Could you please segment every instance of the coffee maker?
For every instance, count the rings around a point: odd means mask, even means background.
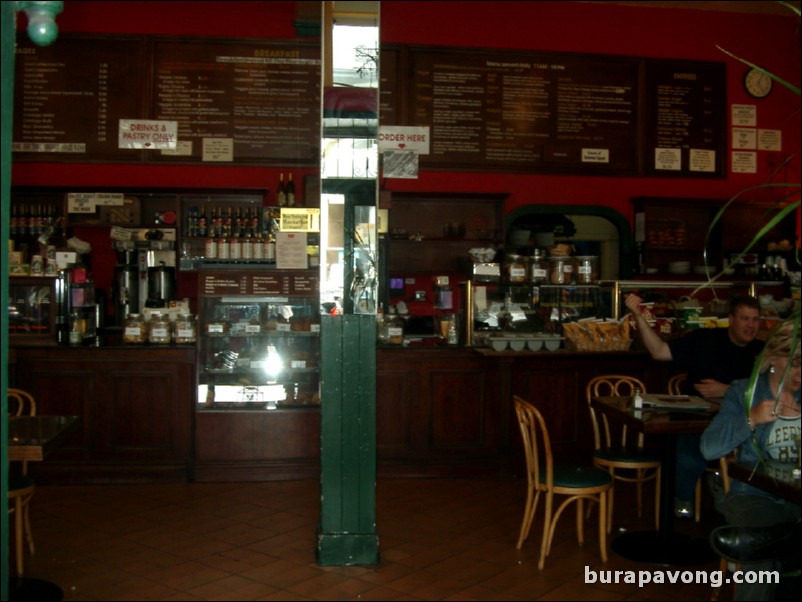
[[[115,241],[115,250],[117,254],[114,282],[115,325],[123,326],[128,313],[144,313],[144,308],[160,308],[168,306],[170,301],[174,300],[176,292],[176,268],[175,229],[129,229],[130,239]]]
[[[139,255],[133,242],[128,241],[117,244],[116,253],[117,260],[114,270],[114,278],[112,288],[112,293],[114,304],[115,325],[122,326],[128,315],[140,312],[140,278]]]

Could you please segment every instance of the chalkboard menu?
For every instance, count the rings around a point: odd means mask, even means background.
[[[15,161],[147,161],[195,163],[249,163],[319,165],[320,134],[320,44],[290,40],[228,40],[151,37],[102,37],[62,34],[54,45],[43,48],[32,45],[25,34],[18,36],[13,151]],[[177,148],[171,150],[120,148],[119,120],[143,120],[177,124]]]
[[[118,123],[120,119],[135,119],[143,117],[144,61],[144,44],[142,38],[71,38],[62,34],[57,43],[47,47],[36,46],[24,35],[18,36],[16,51],[14,120],[12,150],[15,160],[53,161],[58,160],[83,161],[99,160],[112,161],[142,161],[142,151],[118,148]]]
[[[709,176],[724,173],[726,160],[726,111],[723,100],[726,83],[726,74],[722,64],[714,63],[663,61],[649,61],[646,67],[646,155],[646,171],[651,175]]]
[[[197,40],[153,41],[153,86],[151,113],[154,119],[178,121],[178,140],[183,142],[177,152],[157,154],[161,160],[188,161],[214,160],[213,153],[219,153],[218,161],[319,163],[320,125],[320,91],[321,65],[319,45],[288,42],[221,41],[206,38]]]
[[[391,95],[381,94],[382,125],[430,127],[430,154],[420,156],[421,168],[494,171],[589,174],[627,176],[658,175],[664,177],[723,177],[726,172],[726,72],[724,63],[662,60],[633,57],[478,49],[397,46],[382,49],[382,86],[386,78],[385,67],[397,75]]]
[[[635,174],[638,166],[638,62],[608,58],[484,52],[433,51],[421,50],[412,53],[412,86],[410,92],[410,126],[431,126],[431,155],[421,157],[421,165],[459,168],[498,167],[521,171],[535,169],[596,170]]]

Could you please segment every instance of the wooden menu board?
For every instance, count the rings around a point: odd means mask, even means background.
[[[14,121],[12,148],[14,160],[55,161],[59,160],[82,161],[102,160],[109,161],[142,161],[142,153],[138,150],[118,148],[118,123],[120,119],[142,119],[144,68],[143,39],[123,37],[104,38],[61,35],[57,43],[47,47],[35,46],[25,34],[17,37],[16,51]]]
[[[91,36],[62,34],[54,45],[44,48],[36,47],[24,35],[18,35],[13,150],[15,160],[52,161],[149,161],[195,163],[252,163],[318,165],[320,140],[320,88],[321,66],[319,44],[289,40],[182,38],[134,36]],[[177,121],[179,148],[174,151],[119,149],[119,119]]]
[[[300,43],[292,41],[219,40],[205,39],[154,40],[152,50],[154,92],[150,109],[153,119],[178,121],[178,143],[184,143],[177,153],[160,153],[152,157],[164,161],[182,161],[291,162],[295,164],[319,164],[320,130],[320,87],[321,65],[319,44]]]
[[[419,156],[422,168],[494,171],[597,174],[624,176],[658,175],[668,177],[723,177],[726,172],[726,72],[724,63],[658,60],[644,58],[460,48],[400,47],[382,49],[382,82],[388,78],[385,67],[398,74],[393,95],[382,94],[382,125],[430,127],[430,154]],[[394,116],[397,120],[388,123],[386,116]]]
[[[465,50],[422,50],[411,52],[410,126],[431,126],[431,155],[421,156],[421,166],[435,167],[504,169],[514,171],[542,170],[608,172],[635,174],[638,168],[638,60],[601,57]]]
[[[712,63],[681,61],[649,61],[646,66],[646,159],[645,163],[647,174],[663,176],[701,177],[724,174],[726,167],[726,108],[724,100],[724,92],[726,85],[726,72],[723,63]]]

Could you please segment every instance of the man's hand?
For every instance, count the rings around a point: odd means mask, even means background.
[[[640,306],[643,301],[639,296],[633,293],[626,296],[625,300],[625,304],[629,311],[636,317],[641,315]]]
[[[725,384],[712,379],[704,379],[695,385],[694,383],[694,387],[701,397],[706,398],[723,398],[730,385]]]

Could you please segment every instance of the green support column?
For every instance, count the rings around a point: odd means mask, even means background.
[[[342,315],[321,317],[321,343],[322,347],[321,384],[321,522],[318,533],[317,562],[321,565],[370,565],[378,563],[379,557],[376,517],[376,324],[374,315]]]

